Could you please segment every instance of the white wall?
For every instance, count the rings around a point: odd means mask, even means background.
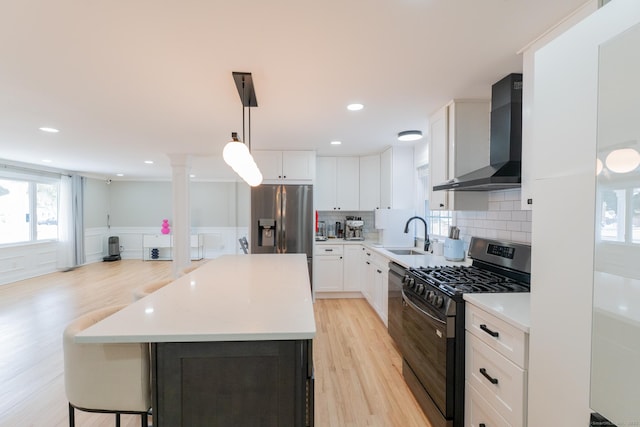
[[[532,267],[528,422],[531,427],[552,425],[574,427],[589,425],[589,393],[593,276],[596,129],[597,115],[598,45],[640,20],[640,3],[636,0],[615,0],[596,12],[539,51],[535,56],[534,148],[544,155],[544,162],[536,166],[533,185],[534,203],[532,235],[533,258]]]

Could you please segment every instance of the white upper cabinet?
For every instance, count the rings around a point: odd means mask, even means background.
[[[429,192],[429,206],[430,210],[444,210],[448,209],[448,191],[432,191],[433,186],[448,180],[448,163],[447,159],[448,151],[448,107],[445,106],[432,115],[429,120],[429,124],[431,140],[429,147],[429,183],[430,187]]]
[[[430,134],[431,138],[429,146],[429,161],[430,179],[429,204],[431,210],[488,210],[488,193],[475,191],[432,191],[433,186],[489,165],[490,117],[490,100],[456,100],[450,102],[432,115],[429,120]]]
[[[302,182],[313,181],[315,177],[315,152],[311,151],[272,151],[254,150],[252,154],[262,174],[265,181],[300,181]]]
[[[389,148],[382,153],[380,157],[380,208],[387,209],[414,209],[414,196],[415,170],[413,158],[413,146],[407,147],[393,147]]]
[[[380,155],[373,155],[360,157],[360,175],[359,179],[360,183],[359,187],[360,191],[360,210],[370,210],[379,209],[381,205],[380,200],[381,191],[380,168],[381,164]]]
[[[569,16],[552,29],[546,32],[531,43],[523,51],[523,81],[522,104],[522,152],[521,175],[521,210],[531,210],[533,202],[533,181],[539,174],[538,169],[545,164],[545,157],[549,153],[534,149],[535,145],[533,141],[533,116],[535,109],[534,101],[535,77],[535,56],[536,52],[570,28],[585,18],[590,11],[588,7]]]
[[[359,157],[317,157],[317,174],[318,178],[316,184],[316,210],[359,210]]]

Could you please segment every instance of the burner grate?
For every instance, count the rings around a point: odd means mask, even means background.
[[[437,267],[422,267],[410,270],[417,276],[432,286],[437,287],[450,294],[456,294],[478,292],[528,292],[529,288],[528,284],[510,278],[496,273],[473,266],[439,266]]]

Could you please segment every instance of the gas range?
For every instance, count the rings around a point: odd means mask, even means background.
[[[531,247],[523,244],[476,238],[471,238],[468,255],[473,261],[472,265],[442,266],[403,269],[398,265],[390,265],[389,280],[389,331],[400,347],[403,357],[403,375],[414,395],[433,424],[450,427],[463,427],[464,413],[465,308],[463,295],[469,293],[529,292]]]

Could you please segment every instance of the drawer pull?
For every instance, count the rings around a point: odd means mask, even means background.
[[[493,384],[498,384],[498,379],[496,378],[491,377],[487,372],[485,368],[480,368],[479,371],[481,374]]]
[[[499,336],[499,333],[491,330],[485,325],[487,324],[481,324],[480,327],[480,329],[484,331],[490,335],[496,338]]]
[[[334,250],[332,249],[325,249],[325,252],[331,252]]]

